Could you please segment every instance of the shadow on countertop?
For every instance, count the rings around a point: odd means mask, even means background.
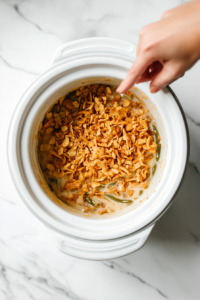
[[[147,287],[149,292],[155,292],[154,298],[148,299],[162,299],[164,298],[181,300],[194,299],[199,299],[200,287],[199,289],[200,251],[200,174],[193,165],[189,164],[181,187],[174,199],[173,203],[169,209],[157,223],[143,248],[125,257],[110,261],[104,262],[104,265],[119,272],[127,275],[132,279],[133,283],[137,281],[137,286],[136,291],[142,284],[141,291]],[[146,299],[148,298],[142,296],[141,299]]]
[[[163,240],[170,241],[176,243],[188,243],[192,239],[195,243],[200,245],[200,174],[194,165],[190,164],[187,167],[186,173],[182,184],[180,189],[175,197],[172,205],[169,209],[158,222],[152,232],[150,236],[150,241],[157,240]]]
[[[162,258],[167,261],[173,255],[172,261],[173,260],[182,256],[193,264],[193,254],[198,252],[198,259],[200,259],[200,174],[194,165],[188,164],[182,184],[171,206],[156,224],[143,248],[134,253],[131,254],[124,257],[124,261],[131,264],[137,265],[136,261],[150,258],[151,256],[158,260]],[[115,260],[116,262],[120,262],[120,258]]]

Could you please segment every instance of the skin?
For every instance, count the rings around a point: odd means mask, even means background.
[[[200,58],[200,0],[196,0],[191,2],[183,4],[171,10],[164,12],[160,21],[151,24],[143,28],[140,32],[139,42],[137,48],[137,58],[129,71],[126,78],[122,82],[116,92],[123,93],[133,86],[136,83],[138,83],[150,81],[150,89],[151,93],[155,93],[179,78],[183,76],[185,72],[193,66]]]

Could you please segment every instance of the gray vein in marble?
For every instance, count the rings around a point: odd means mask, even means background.
[[[14,9],[20,16],[21,17],[26,21],[29,22],[35,26],[41,31],[43,31],[41,27],[37,24],[32,22],[25,17],[20,11],[19,8],[20,3],[24,1],[22,1],[18,4],[16,4],[12,5],[8,3],[4,0],[3,1],[10,6],[12,6]]]
[[[51,295],[51,293],[41,286],[40,287],[37,283],[33,283],[32,281],[32,285],[44,292],[50,295]],[[31,260],[30,260],[23,256],[23,258],[30,262],[36,267],[38,267],[37,263]],[[25,278],[31,279],[31,276],[27,277]],[[26,271],[25,268],[21,267],[24,269],[24,273]],[[0,241],[2,242],[6,245],[1,239]]]
[[[2,0],[6,3],[12,7],[13,7],[13,8],[17,13],[20,17],[21,17],[27,22],[31,23],[33,25],[39,30],[44,33],[54,35],[56,35],[52,32],[48,31],[48,32],[43,30],[42,27],[41,27],[37,24],[24,16],[20,10],[20,6],[23,1],[23,0],[20,3],[12,5],[7,3],[5,0]]]
[[[7,247],[7,245],[0,237],[0,243]]]
[[[200,176],[200,170],[199,172],[198,168],[194,162],[189,162],[189,164]]]
[[[153,286],[148,283],[133,273],[129,271],[128,271],[120,266],[120,265],[112,261],[104,261],[103,264],[108,267],[110,268],[118,271],[125,274],[138,280],[142,283],[151,288],[157,291],[159,294],[165,298],[169,298],[164,294],[160,291],[160,290]]]
[[[185,114],[187,119],[189,120],[197,126],[200,126],[200,122],[195,121],[193,118],[186,113]]]
[[[1,276],[4,281],[6,285],[7,289],[10,295],[11,294],[12,294],[10,287],[9,279],[8,281],[6,274],[6,270],[5,268],[1,263],[0,261],[0,278]],[[8,293],[7,293],[1,289],[1,293],[2,291],[6,296],[7,297],[8,297]]]
[[[198,237],[194,234],[191,232],[189,232],[189,233],[195,241],[195,244],[198,246],[200,246],[200,241],[199,237]]]
[[[0,291],[1,292],[6,296],[7,295],[6,292],[4,292],[1,288]]]
[[[154,260],[160,268],[164,271],[166,271],[166,268],[164,267],[163,266],[159,260],[153,255],[152,256]]]
[[[18,288],[19,286],[24,293],[24,290],[27,294],[28,295],[29,295],[31,299],[37,300],[37,298],[33,297],[33,296],[27,289],[27,288],[22,285],[18,284]]]
[[[15,203],[7,199],[3,198],[0,196],[0,200],[5,201],[8,203],[15,205]]]
[[[35,26],[41,31],[43,31],[41,27],[37,24],[33,22],[28,19],[20,12],[19,7],[20,4],[15,4],[13,7],[18,14],[26,21],[29,22]]]
[[[125,263],[129,265],[129,264],[128,260],[125,259],[127,258],[121,258]]]
[[[2,53],[0,56],[0,59],[9,67],[16,70],[31,74],[31,75],[38,76],[39,74],[40,73],[36,73],[26,70],[16,67],[12,66],[7,60],[4,60],[6,59],[2,57]]]
[[[25,232],[18,234],[10,238],[13,239],[19,239],[17,238],[28,236],[28,237],[32,236],[36,236],[39,234],[36,233]]]
[[[29,273],[29,269],[28,269],[21,265],[19,265],[20,270],[18,270],[10,266],[6,265],[0,259],[0,276],[3,278],[7,285],[7,288],[11,293],[10,284],[7,278],[7,272],[10,271],[19,275],[24,279],[28,280],[32,285],[50,295],[51,295],[51,291],[50,293],[45,287],[52,289],[53,293],[55,291],[60,293],[65,296],[69,297],[70,299],[77,300],[84,300],[78,296],[64,286],[55,279],[48,270],[45,270],[46,275],[46,279],[43,275],[43,277],[38,277],[36,278]],[[41,269],[39,265],[35,262],[29,260],[27,261],[31,262],[39,269]],[[7,247],[8,247],[5,243],[4,241],[0,240],[1,244],[2,244]],[[22,289],[26,289],[25,284]],[[40,285],[43,283],[44,287]],[[29,295],[34,299],[32,295]]]
[[[109,20],[112,18],[118,18],[118,19],[122,16],[118,15],[106,14],[101,17],[102,18],[96,19],[91,19],[93,18],[87,19],[87,22],[100,22],[106,19],[110,19]]]
[[[5,281],[7,288],[7,292],[8,290],[9,294],[2,290],[0,291],[4,293],[8,300],[9,299],[14,299],[12,290],[11,289],[9,280],[7,278],[7,270],[14,271],[14,269],[12,268],[7,268],[9,267],[6,268],[0,261],[0,276],[4,279],[4,283]],[[32,299],[35,299],[31,293],[27,291],[26,287],[24,286],[22,286],[18,284],[18,287],[22,287],[20,288],[27,293]],[[38,289],[38,286],[37,287]]]
[[[0,276],[1,274],[5,281],[9,286],[9,282],[7,280],[7,276],[6,278],[7,271],[11,271],[17,274],[22,276],[22,277],[30,282],[34,286],[47,293],[51,295],[51,293],[45,289],[38,285],[39,284],[37,283],[46,285],[48,288],[52,288],[53,291],[57,291],[73,300],[82,300],[82,298],[80,298],[75,294],[72,291],[68,290],[64,287],[62,287],[60,283],[52,277],[50,273],[48,271],[49,279],[42,277],[35,278],[28,273],[28,269],[27,271],[24,267],[21,267],[22,270],[17,270],[9,266],[5,266],[0,260]],[[52,286],[52,282],[49,282],[52,280],[54,284]],[[25,288],[25,286],[22,287]]]

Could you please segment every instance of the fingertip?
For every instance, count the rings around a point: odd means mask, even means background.
[[[159,91],[160,89],[160,88],[154,85],[150,86],[150,92],[153,94]]]
[[[121,87],[119,86],[116,90],[118,93],[123,93],[121,91]]]
[[[136,82],[136,84],[138,84],[144,82],[142,79],[138,79]]]
[[[126,80],[126,78],[124,82],[123,80],[119,86],[116,91],[119,93],[123,93],[127,91],[128,90]]]

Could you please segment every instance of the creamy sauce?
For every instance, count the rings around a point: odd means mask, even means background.
[[[101,194],[100,198],[96,195],[90,197],[87,193],[79,195],[80,190],[75,188],[75,189],[69,191],[65,190],[65,186],[69,179],[69,173],[59,178],[52,173],[47,167],[47,165],[52,164],[52,156],[46,151],[42,151],[38,150],[38,155],[41,168],[47,183],[54,194],[68,205],[75,208],[78,211],[86,213],[96,213],[101,214],[118,212],[130,205],[141,196],[144,190],[140,185],[129,185],[125,188],[120,178],[119,178],[113,182],[111,181],[100,185],[97,189]],[[145,163],[149,166],[150,172],[150,176],[148,176],[148,184],[150,184],[152,178],[156,171],[157,165],[160,155],[160,149],[161,147],[159,134],[156,128],[154,119],[146,107],[142,103],[142,117],[152,119],[149,123],[149,129],[155,132],[154,139],[157,145],[159,144],[157,153],[152,153],[152,159]],[[42,144],[51,145],[50,140],[55,137],[55,128],[51,126],[44,130],[45,125],[48,121],[46,120],[39,135],[39,150]],[[135,95],[128,95],[124,94],[122,97],[122,102],[129,100],[140,104],[140,101],[133,96]],[[66,113],[65,107],[59,106],[56,103],[51,110],[54,113]],[[107,95],[107,101],[111,100],[116,93],[116,87],[111,86],[112,95]],[[132,107],[133,115],[137,116],[141,114],[141,106],[139,110],[136,105],[136,108]],[[118,196],[112,193],[112,188],[117,189],[118,191]],[[56,156],[53,162],[55,169],[56,163]],[[66,161],[66,157],[64,155],[62,159]],[[112,102],[107,105],[112,107]],[[60,158],[57,158],[58,163],[60,163]],[[129,178],[128,176],[124,176],[123,179]],[[63,138],[60,133],[61,140]],[[59,138],[57,142],[59,145]]]

